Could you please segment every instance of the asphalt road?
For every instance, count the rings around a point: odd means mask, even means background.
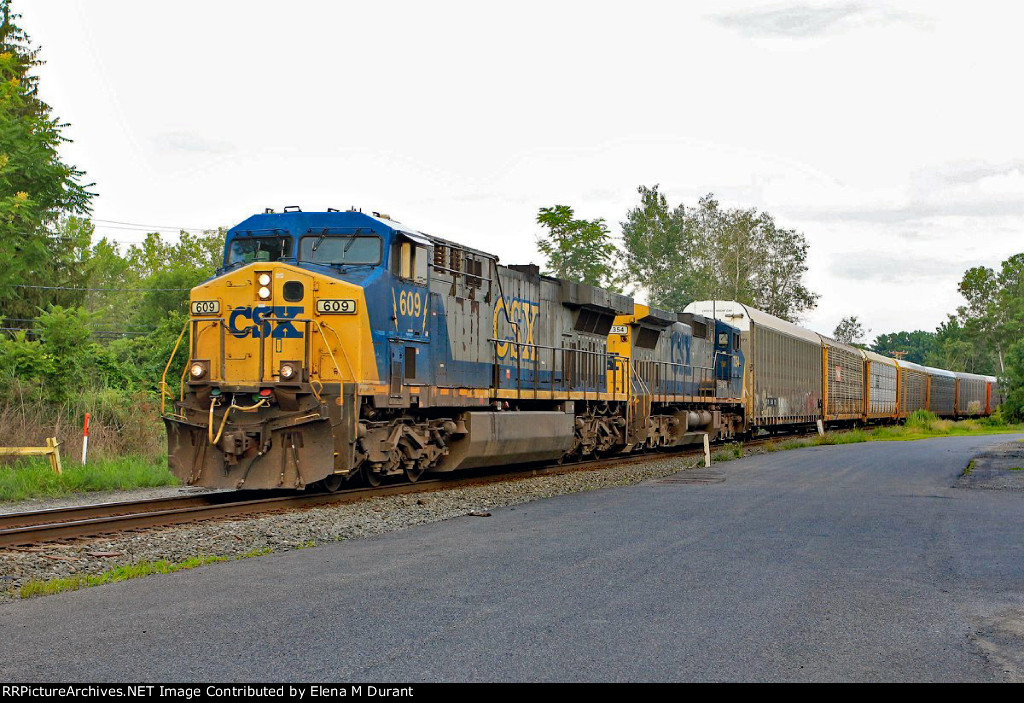
[[[505,681],[853,680],[974,681],[1021,679],[1024,662],[1024,492],[956,488],[957,477],[977,450],[1013,438],[1004,436],[821,447],[752,457],[712,467],[724,481],[716,483],[657,482],[566,496],[493,511],[491,518],[466,517],[380,537],[261,557],[0,606],[0,679],[7,681]]]

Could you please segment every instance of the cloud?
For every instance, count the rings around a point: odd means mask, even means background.
[[[873,24],[887,24],[900,22],[922,27],[930,25],[929,19],[919,15],[856,2],[822,6],[812,6],[800,4],[780,7],[773,9],[741,12],[711,16],[712,20],[727,28],[736,30],[748,36],[787,37],[806,38]]]
[[[905,192],[899,197],[875,197],[858,204],[856,198],[844,197],[841,205],[834,199],[832,207],[797,209],[794,213],[805,219],[824,222],[841,221],[854,221],[893,224],[905,224],[946,217],[966,217],[989,219],[1024,216],[1024,162],[993,163],[973,161],[948,163],[915,172]]]
[[[167,132],[156,135],[153,140],[157,147],[163,151],[178,152],[198,154],[225,154],[235,151],[235,146],[228,142],[208,138],[194,132]]]
[[[902,206],[873,208],[869,207],[856,209],[808,211],[798,213],[801,218],[814,221],[853,221],[892,224],[898,224],[944,217],[1015,217],[1024,216],[1024,197],[971,202],[944,202],[912,203]]]
[[[960,258],[945,259],[911,252],[901,255],[880,257],[877,252],[846,252],[834,254],[831,258],[829,270],[834,277],[859,281],[879,281],[887,283],[904,283],[925,279],[947,278],[951,276],[959,277],[967,269],[981,262]]]

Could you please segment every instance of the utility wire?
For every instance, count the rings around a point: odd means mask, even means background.
[[[40,322],[40,318],[1,318],[6,322],[23,322],[36,323]],[[124,328],[145,329],[151,330],[157,327],[150,325],[138,325],[128,324],[123,326]],[[95,329],[120,329],[123,327],[119,325],[101,325],[95,325]]]
[[[93,218],[90,221],[94,223],[103,223],[108,226],[115,225],[119,225],[136,228],[151,228],[163,230],[173,229],[174,230],[199,231],[215,231],[219,228],[200,228],[190,227],[168,226],[160,226],[148,224],[136,223],[121,221],[116,221]]]
[[[116,292],[138,292],[167,291],[182,292],[192,290],[188,288],[157,288],[137,289],[115,288],[85,288],[57,286],[45,286],[22,284],[14,284],[13,287],[20,288],[51,290],[85,291]]]

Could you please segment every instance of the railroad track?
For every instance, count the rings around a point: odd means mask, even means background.
[[[0,514],[0,548],[17,547],[49,542],[74,540],[122,532],[235,517],[247,516],[334,504],[350,503],[374,497],[422,493],[438,490],[514,480],[528,477],[586,471],[662,459],[699,455],[700,451],[682,451],[670,453],[651,453],[543,466],[530,466],[497,472],[493,469],[453,478],[431,478],[416,482],[347,489],[332,493],[298,493],[255,491],[228,491],[188,496],[99,504],[16,513]],[[755,446],[768,440],[753,440],[743,446]]]

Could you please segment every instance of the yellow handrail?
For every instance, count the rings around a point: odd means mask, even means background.
[[[323,331],[323,327],[320,322],[313,320],[313,322],[320,334],[336,371],[340,373],[340,369],[326,336]],[[339,336],[337,332],[328,326],[327,329],[330,329],[335,336],[346,362],[351,379],[355,382],[355,373]]]
[[[167,391],[166,377],[184,335],[188,328],[189,322],[187,319],[178,337],[173,350],[163,372],[160,383],[161,393],[161,415],[165,414],[165,405],[167,397],[172,397]],[[182,379],[183,386],[185,376],[183,372]]]

